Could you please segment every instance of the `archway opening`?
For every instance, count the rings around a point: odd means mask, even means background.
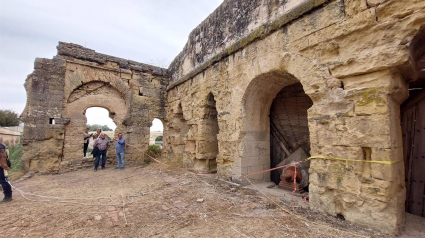
[[[280,91],[274,99],[270,109],[270,167],[273,168],[302,161],[309,157],[310,153],[310,144],[307,111],[313,104],[312,100],[306,95],[300,82],[285,87]],[[270,176],[270,180],[280,187],[283,188],[293,189],[293,182],[295,174],[300,189],[308,190],[308,173],[309,165],[305,163],[297,165],[295,168],[290,167],[271,171]]]
[[[93,158],[90,153],[86,153],[86,158],[84,158],[84,142],[83,137],[88,123],[92,126],[90,134],[94,132],[97,128],[101,128],[110,139],[116,138],[118,132],[122,133],[127,142],[133,143],[131,135],[127,130],[128,122],[126,122],[129,108],[122,94],[119,90],[104,82],[93,81],[88,83],[83,84],[74,89],[71,93],[69,88],[65,94],[69,93],[67,101],[63,106],[62,118],[66,118],[67,122],[65,125],[63,152],[60,164],[60,171],[68,171],[93,166]],[[107,153],[107,164],[111,163],[116,157],[115,146],[111,145]],[[138,155],[130,148],[126,148],[126,159],[134,158]],[[90,136],[89,146],[92,147],[94,138]]]
[[[410,71],[409,76],[412,81],[409,84],[409,96],[407,100],[403,102],[400,108],[402,130],[403,150],[403,154],[405,166],[406,196],[405,207],[406,212],[419,216],[425,217],[425,188],[424,184],[425,180],[425,175],[424,171],[425,167],[425,82],[425,26],[423,26],[420,31],[410,44],[410,62],[413,67]]]
[[[88,134],[92,136],[89,139],[89,143],[87,153],[90,154],[93,149],[93,143],[97,136],[97,130],[98,130],[106,134],[107,138],[111,141],[115,136],[115,130],[117,127],[113,120],[115,114],[111,114],[107,109],[100,107],[91,107],[87,108],[84,114],[87,120],[86,126],[89,130]]]
[[[313,105],[312,101],[306,93],[298,79],[288,73],[273,71],[273,72],[262,74],[251,81],[245,92],[243,100],[243,121],[241,143],[242,154],[240,156],[240,161],[234,161],[241,166],[235,166],[234,174],[240,173],[241,175],[252,174],[249,179],[259,181],[272,181],[279,185],[282,180],[282,175],[286,174],[284,170],[273,172],[262,172],[279,165],[292,163],[308,156],[310,152],[309,129],[308,130],[307,110]],[[308,166],[301,168],[298,167],[292,171],[292,180],[295,171],[298,171],[297,176],[298,187],[308,187]],[[303,174],[303,183],[299,177]],[[293,182],[291,184],[292,191],[294,189]],[[239,182],[244,183],[244,179]],[[285,188],[284,184],[280,187]]]
[[[163,148],[163,135],[164,127],[162,121],[159,119],[155,118],[152,122],[152,127],[151,125],[150,129],[149,146],[155,145],[161,149]]]

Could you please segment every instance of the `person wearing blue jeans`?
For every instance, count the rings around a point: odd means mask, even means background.
[[[114,138],[114,139],[116,142],[115,148],[116,146],[117,164],[116,169],[124,169],[125,163],[124,156],[125,158],[125,140],[122,136],[122,132],[118,134],[118,139]]]
[[[105,169],[106,157],[107,151],[109,148],[110,143],[108,138],[106,138],[106,134],[102,133],[101,133],[99,137],[99,138],[96,139],[93,145],[93,147],[98,147],[99,151],[97,152],[94,167],[94,171],[98,171],[97,170],[99,164],[100,156],[102,156],[102,164],[101,166],[102,170]]]

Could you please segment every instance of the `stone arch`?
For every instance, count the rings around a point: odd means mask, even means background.
[[[126,101],[130,95],[130,87],[127,81],[122,79],[119,71],[109,70],[100,70],[96,68],[88,67],[84,65],[73,63],[68,63],[66,67],[67,71],[65,83],[64,88],[64,103],[67,103],[70,99],[72,94],[75,94],[76,90],[82,90],[84,86],[88,86],[94,83],[98,85],[102,85],[104,87],[111,87],[115,89]]]
[[[156,118],[154,118],[151,122],[149,129],[149,146],[154,145],[159,145],[162,149],[165,140],[165,136],[164,130],[165,132],[164,120]],[[152,131],[150,130],[153,125],[153,123],[155,119],[159,120],[163,126],[163,131]]]
[[[113,120],[117,127],[115,131],[124,133],[127,131],[126,127],[123,123],[129,110],[127,105],[120,92],[115,88],[108,85],[103,82],[94,81],[80,86],[71,93],[63,110],[63,116],[70,119],[68,124],[65,125],[64,148],[61,170],[65,169],[69,161],[81,158],[81,136],[85,127],[87,120],[85,116],[85,111],[91,107],[102,107],[109,111],[109,117]],[[112,156],[114,149],[112,145],[108,153]]]
[[[238,171],[233,172],[243,175],[269,169],[271,166],[270,155],[271,157],[270,145],[271,128],[270,119],[271,107],[277,95],[287,87],[298,84],[302,88],[300,81],[296,77],[289,73],[275,70],[258,76],[251,80],[245,91],[242,101],[243,114],[243,121],[241,129],[241,144],[240,167],[235,167]],[[252,177],[258,180],[270,180],[270,173],[264,173]],[[306,115],[303,120],[308,120]]]
[[[87,160],[76,154],[71,155],[63,154],[69,144],[74,142],[70,133],[75,133],[75,151],[81,150],[80,131],[71,132],[70,128],[74,122],[79,122],[84,129],[85,120],[84,113],[86,108],[96,106],[102,107],[107,109],[128,143],[135,146],[126,148],[126,159],[134,160],[140,158],[140,152],[148,148],[150,117],[165,118],[166,109],[166,86],[169,80],[167,70],[133,61],[98,53],[93,50],[77,45],[60,42],[57,48],[59,53],[52,59],[36,58],[34,72],[28,76],[25,85],[28,97],[27,104],[21,118],[25,123],[24,136],[24,149],[22,167],[25,172],[32,171],[37,171],[45,173],[56,173],[60,171],[69,171],[81,168],[83,163],[90,164]],[[67,137],[65,142],[65,133]]]

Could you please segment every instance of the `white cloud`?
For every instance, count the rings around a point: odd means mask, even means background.
[[[69,42],[84,45],[98,52],[145,63],[170,63],[184,47],[190,32],[221,4],[223,0],[125,0],[121,1],[103,0],[76,0],[72,1],[28,0],[15,1],[5,0],[0,0],[0,109],[11,109],[18,113],[23,111],[26,101],[26,93],[23,85],[28,74],[32,73],[35,57],[52,58],[56,53],[56,47],[59,41]]]

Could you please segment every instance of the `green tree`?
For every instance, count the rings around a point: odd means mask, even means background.
[[[158,142],[160,141],[163,141],[163,136],[159,136],[154,140]]]
[[[19,123],[18,114],[10,110],[0,110],[0,126],[2,127],[6,127],[19,126]]]
[[[113,130],[106,125],[92,124],[94,125],[87,124],[87,126],[89,129],[89,131],[95,131],[99,128],[103,131],[111,131]]]
[[[113,130],[106,125],[104,125],[101,127],[102,131],[111,131]]]

